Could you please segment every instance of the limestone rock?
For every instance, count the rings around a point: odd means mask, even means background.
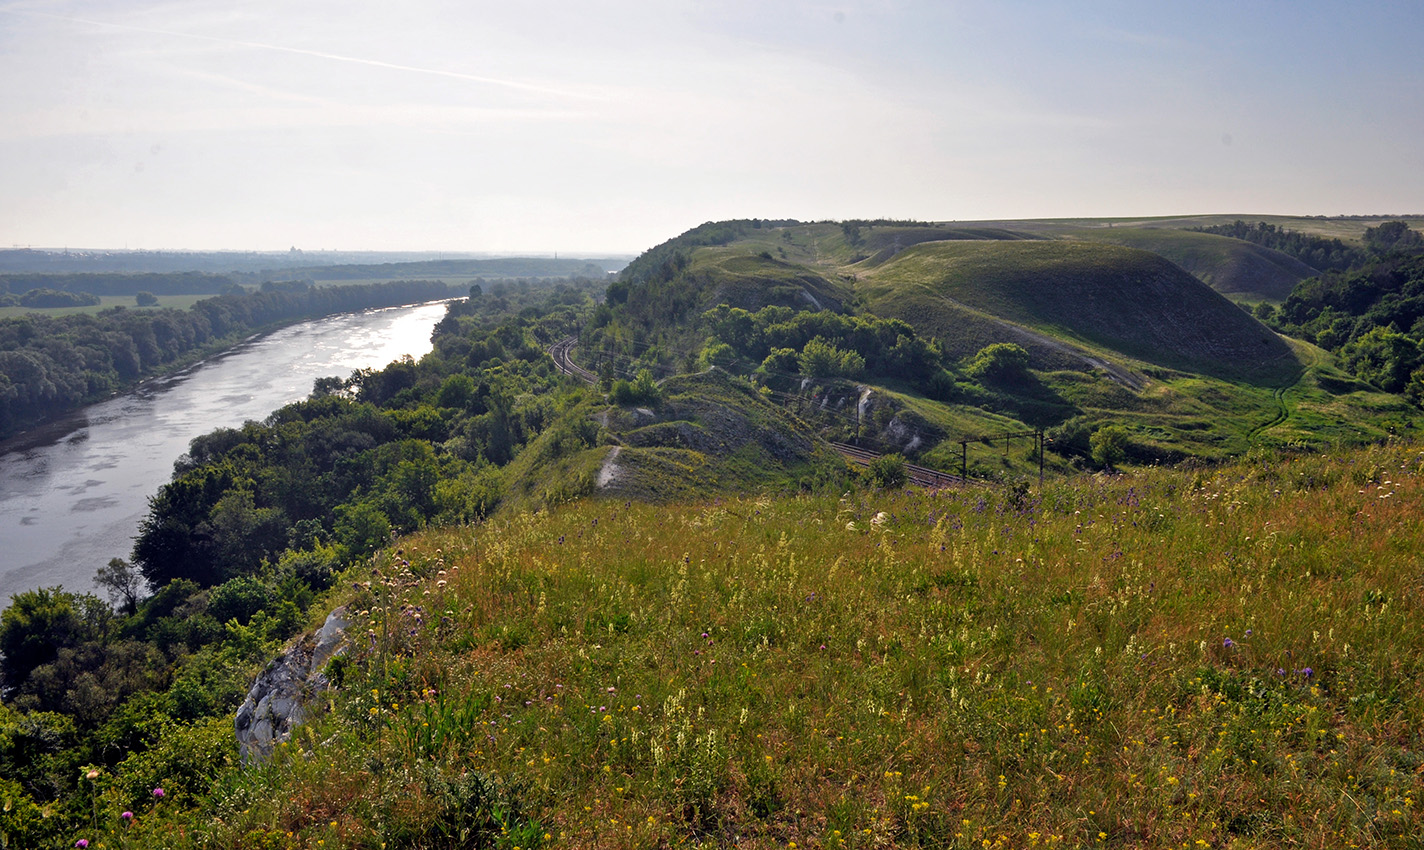
[[[346,630],[349,625],[345,608],[338,608],[329,615],[321,629],[313,635],[306,635],[286,652],[274,659],[258,677],[235,717],[235,728],[242,760],[245,764],[261,762],[269,755],[276,744],[289,738],[293,729],[303,721],[305,703],[329,685],[322,669],[331,658],[345,651]]]

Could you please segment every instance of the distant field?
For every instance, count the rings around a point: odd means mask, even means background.
[[[95,306],[52,308],[39,309],[24,307],[0,307],[0,318],[13,318],[34,313],[52,316],[58,316],[83,313],[95,313],[113,307],[123,307],[131,309],[156,309],[156,308],[138,308],[133,295],[123,296],[101,296],[101,303]],[[169,307],[180,309],[187,309],[200,300],[212,297],[217,293],[210,294],[159,296],[157,308]]]
[[[1300,232],[1357,243],[1361,242],[1365,230],[1386,221],[1396,220],[1405,221],[1414,230],[1424,230],[1424,216],[1416,214],[1386,215],[1356,219],[1319,218],[1281,215],[1241,213],[1177,216],[1061,219],[1037,219],[957,223],[965,227],[999,227],[1035,233],[1054,234],[1077,228],[1165,228],[1186,229],[1231,223],[1238,220],[1249,222],[1264,222]]]

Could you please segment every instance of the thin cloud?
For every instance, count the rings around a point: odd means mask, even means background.
[[[147,27],[58,15],[30,10],[0,9],[4,12],[47,18],[66,22],[187,39],[238,47],[298,55],[377,68],[453,79],[533,93],[571,99],[592,100],[601,99],[595,95],[518,81],[432,68],[426,68],[281,45],[247,41]]]

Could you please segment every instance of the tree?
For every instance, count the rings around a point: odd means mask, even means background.
[[[1125,458],[1130,444],[1127,431],[1120,425],[1106,425],[1097,429],[1089,439],[1092,458],[1097,463],[1110,469]]]
[[[806,343],[798,359],[801,373],[813,378],[858,377],[865,371],[865,359],[857,352],[840,349],[819,336]]]
[[[136,294],[135,299],[137,307],[149,307],[156,306],[159,302],[157,296],[150,292],[142,291]]]
[[[3,686],[7,689],[20,686],[37,667],[55,661],[60,651],[100,637],[111,611],[97,597],[66,592],[57,586],[14,594],[10,605],[0,616],[0,652],[3,656]]]
[[[904,457],[897,453],[891,453],[877,458],[869,464],[866,474],[873,485],[881,489],[892,489],[902,486],[908,478],[908,474]]]
[[[1346,365],[1354,374],[1388,392],[1397,393],[1404,391],[1412,372],[1420,365],[1421,357],[1420,344],[1408,336],[1383,327],[1376,327],[1343,347],[1342,354]]]
[[[96,585],[104,589],[111,602],[121,613],[128,614],[134,613],[141,598],[144,585],[142,574],[132,565],[121,558],[112,558],[107,565],[99,568],[94,579]]]
[[[1364,235],[1364,241],[1370,249],[1381,255],[1396,251],[1408,251],[1424,247],[1424,235],[1410,229],[1407,223],[1402,221],[1388,221],[1367,229]]]
[[[1029,377],[1028,368],[1031,356],[1023,347],[1013,343],[994,343],[980,350],[971,361],[967,369],[968,374],[976,379],[1002,383],[1006,383],[1024,380]]]

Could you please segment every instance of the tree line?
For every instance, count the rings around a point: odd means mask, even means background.
[[[119,306],[91,314],[52,316],[34,314],[0,320],[0,437],[98,400],[198,354],[228,346],[270,325],[341,312],[425,301],[450,296],[449,288],[440,281],[406,281],[341,287],[269,287],[257,292],[221,295],[200,301],[189,309],[131,310]]]
[[[230,292],[238,283],[228,275],[193,271],[189,272],[141,273],[66,273],[16,272],[0,274],[0,294],[9,293],[15,294],[34,289],[45,289],[71,293],[86,293],[94,295],[133,295],[145,291],[160,295],[200,295]]]
[[[1301,281],[1277,310],[1266,305],[1256,310],[1256,315],[1287,335],[1298,337],[1340,354],[1344,365],[1355,375],[1389,392],[1403,393],[1416,403],[1424,402],[1424,252],[1396,255],[1346,272],[1333,273]]]

